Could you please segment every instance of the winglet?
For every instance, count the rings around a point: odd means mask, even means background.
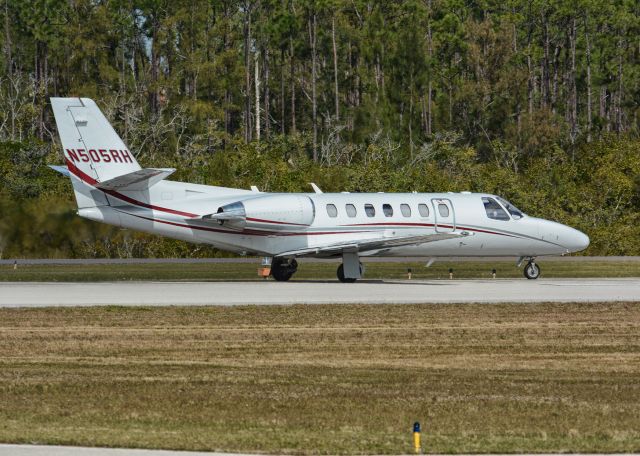
[[[310,184],[316,194],[322,194],[323,192],[315,183],[311,182]]]

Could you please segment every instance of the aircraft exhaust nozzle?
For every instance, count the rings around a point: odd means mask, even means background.
[[[216,213],[203,216],[203,219],[208,219],[217,221],[219,225],[223,225],[235,229],[241,230],[245,228],[247,220],[246,219],[246,211],[243,202],[236,202],[219,207]]]
[[[226,220],[239,218],[246,219],[246,211],[243,202],[238,202],[230,204],[226,205],[219,208],[216,214],[215,213],[216,218]]]

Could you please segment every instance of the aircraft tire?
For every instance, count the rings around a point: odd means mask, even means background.
[[[535,262],[531,261],[529,262],[528,262],[524,269],[524,275],[527,279],[532,280],[533,280],[537,279],[540,275],[540,268]]]
[[[345,283],[352,283],[356,282],[357,279],[353,278],[346,278],[344,275],[344,265],[342,264],[341,263],[337,270],[337,277],[340,282]],[[362,271],[362,266],[361,269]]]
[[[282,282],[287,281],[293,276],[293,273],[291,273],[285,270],[279,269],[275,269],[277,270],[272,270],[272,275],[275,280],[278,281]]]
[[[271,274],[274,279],[282,282],[290,280],[293,275],[297,270],[298,265],[296,260],[292,259],[289,263],[286,263],[281,260],[276,261],[276,259],[274,259],[271,270]]]

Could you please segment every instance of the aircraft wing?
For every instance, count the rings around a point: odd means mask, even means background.
[[[377,238],[331,244],[326,246],[294,250],[278,254],[278,256],[303,256],[307,255],[328,256],[338,255],[344,252],[364,252],[385,249],[395,247],[420,244],[450,239],[465,237],[467,235],[459,233],[452,232],[450,233],[437,233],[425,235],[417,235]]]

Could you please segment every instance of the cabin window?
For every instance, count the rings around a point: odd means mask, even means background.
[[[391,205],[389,204],[383,204],[383,212],[386,217],[392,217],[393,215],[393,210]]]
[[[425,204],[419,204],[418,207],[418,211],[419,209],[420,216],[424,218],[429,217],[429,209],[427,205]]]
[[[506,221],[510,219],[509,216],[506,212],[493,198],[483,197],[482,199],[485,209],[487,215],[490,219]]]
[[[336,206],[333,204],[327,204],[326,206],[327,214],[330,215],[328,216],[333,218],[337,217],[338,213]]]
[[[401,212],[404,217],[411,217],[411,209],[409,205],[407,204],[401,204],[400,206]]]
[[[371,204],[365,204],[364,209],[365,207],[365,212],[368,217],[374,217],[375,215],[375,209],[373,205]]]
[[[441,216],[445,218],[448,217],[450,212],[448,207],[447,205],[443,203],[439,203],[438,206],[438,211],[440,215]]]
[[[345,208],[346,210],[347,215],[352,218],[355,217],[356,217],[357,213],[356,207],[352,204],[346,204]]]

